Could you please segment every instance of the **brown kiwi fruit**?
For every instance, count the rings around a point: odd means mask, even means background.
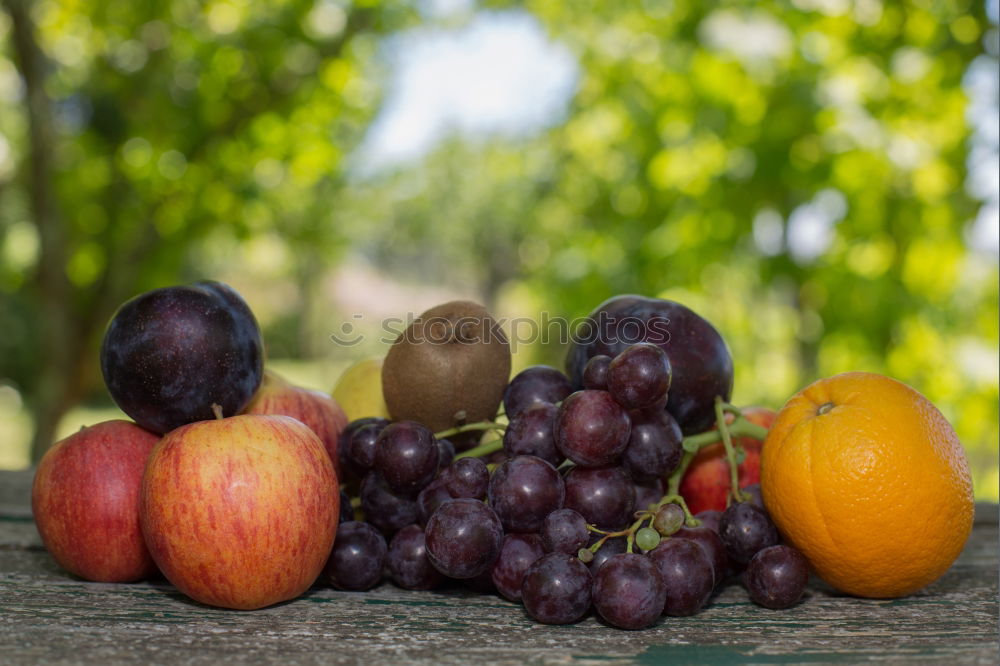
[[[437,432],[463,424],[492,419],[497,413],[511,371],[511,353],[508,341],[494,318],[482,305],[469,301],[452,301],[432,308],[419,316],[395,341],[385,358],[382,369],[382,383],[385,402],[393,420],[415,420]]]

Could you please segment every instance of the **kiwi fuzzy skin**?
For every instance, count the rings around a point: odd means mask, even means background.
[[[422,314],[397,338],[385,358],[382,369],[382,382],[385,401],[393,420],[415,420],[437,432],[463,424],[492,419],[496,415],[510,376],[511,356],[509,343],[494,318],[482,305],[469,301],[452,301],[432,308]]]

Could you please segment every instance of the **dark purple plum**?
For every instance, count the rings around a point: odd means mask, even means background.
[[[511,381],[505,390],[503,400],[505,411],[508,419],[512,419],[525,410],[540,404],[553,404],[561,401],[572,392],[569,379],[557,369],[547,366],[540,365],[527,368],[516,375]]]
[[[103,340],[100,357],[103,376],[111,396],[121,409],[143,428],[161,434],[192,422],[216,418],[212,406],[219,406],[223,416],[236,416],[247,406],[260,384],[263,376],[263,347],[260,330],[252,312],[237,292],[227,285],[216,282],[200,282],[192,285],[161,288],[141,294],[122,305],[111,320]]]
[[[727,346],[718,331],[707,321],[688,308],[676,302],[633,295],[612,297],[598,306],[575,334],[567,356],[567,372],[574,388],[583,388],[583,372],[589,359],[600,354],[614,358],[627,347],[638,342],[655,343],[666,352],[672,366],[672,380],[667,410],[675,417],[685,435],[704,431],[715,422],[714,402],[717,395],[729,401],[733,385],[733,361]]]

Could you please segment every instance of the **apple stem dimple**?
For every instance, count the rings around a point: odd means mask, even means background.
[[[217,420],[221,420],[224,418],[223,413],[222,406],[216,403],[211,404],[211,409],[216,419]]]

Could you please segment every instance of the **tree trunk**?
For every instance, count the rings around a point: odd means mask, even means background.
[[[57,198],[52,182],[54,143],[51,104],[44,89],[46,62],[36,39],[29,3],[25,0],[2,0],[11,18],[15,57],[25,83],[29,133],[27,178],[31,214],[39,237],[39,258],[33,283],[39,302],[40,345],[44,364],[39,370],[38,382],[29,402],[34,417],[35,431],[32,443],[32,460],[37,461],[52,443],[59,420],[69,406],[70,378],[77,374],[72,368],[77,337],[69,306],[71,288],[65,272],[66,258],[66,236],[57,208]]]

